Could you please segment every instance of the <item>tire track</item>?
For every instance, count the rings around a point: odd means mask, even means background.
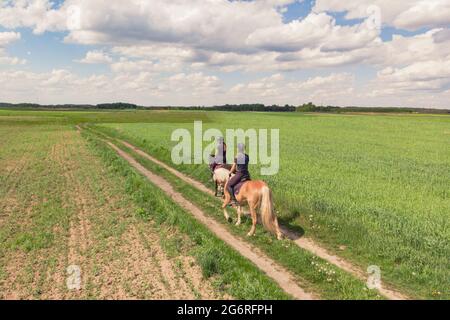
[[[367,276],[365,272],[355,265],[348,261],[331,253],[311,239],[302,236],[284,226],[280,226],[283,233],[299,247],[313,254],[347,272],[359,279],[363,281],[367,281]],[[126,141],[118,139],[116,140],[121,143],[141,156],[151,161],[165,169],[180,179],[194,187],[198,190],[208,194],[214,197],[214,192],[200,182],[191,178],[161,161],[153,157],[147,153]],[[387,288],[383,283],[382,287],[377,290],[385,297],[391,300],[409,300],[409,297],[398,291]]]
[[[131,156],[109,141],[104,141],[121,157],[125,160],[152,183],[166,193],[173,200],[179,205],[189,212],[198,220],[202,223],[219,238],[225,242],[243,256],[252,262],[261,270],[271,278],[286,292],[297,299],[304,300],[311,300],[316,298],[314,295],[306,292],[297,284],[295,278],[291,275],[289,271],[279,265],[273,260],[268,257],[258,249],[253,247],[248,243],[233,235],[222,225],[215,220],[209,217],[200,209],[189,201],[180,193],[174,190],[171,184],[161,177],[153,173],[140,164]]]

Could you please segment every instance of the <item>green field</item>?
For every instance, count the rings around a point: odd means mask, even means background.
[[[94,177],[89,192],[97,194],[106,188],[110,198],[125,197],[120,203],[122,210],[133,207],[132,218],[121,226],[136,225],[139,231],[144,229],[149,220],[157,223],[156,230],[172,230],[171,225],[177,225],[179,235],[193,239],[192,247],[182,248],[176,254],[193,255],[207,274],[211,264],[205,265],[201,257],[208,257],[216,244],[215,239],[197,243],[199,232],[206,240],[214,237],[192,221],[184,221],[183,211],[168,203],[166,197],[134,173],[91,135],[87,133],[82,140],[73,129],[75,124],[84,123],[109,135],[123,138],[141,147],[152,155],[171,165],[170,154],[174,143],[170,142],[171,133],[178,128],[192,129],[194,120],[202,120],[205,129],[266,128],[280,128],[281,167],[278,176],[260,177],[258,166],[251,166],[253,177],[266,180],[274,192],[277,209],[282,223],[321,243],[335,253],[357,264],[364,270],[371,265],[381,266],[383,281],[412,297],[431,299],[450,299],[450,117],[431,115],[364,115],[246,113],[162,111],[89,112],[0,110],[0,128],[2,132],[0,160],[7,173],[17,159],[29,159],[33,164],[19,176],[21,185],[29,185],[44,194],[56,188],[63,190],[67,185],[57,169],[50,174],[40,174],[39,168],[46,168],[52,145],[69,137],[75,141],[68,154],[79,157],[74,165],[80,173],[74,177]],[[29,267],[50,249],[53,256],[68,249],[60,245],[65,232],[53,234],[55,224],[66,230],[72,214],[59,200],[62,196],[56,192],[54,203],[51,197],[49,207],[38,208],[44,215],[31,214],[31,218],[21,216],[28,212],[26,207],[9,208],[7,223],[1,224],[0,236],[2,240],[0,279],[9,284],[7,263],[19,249],[35,252],[33,260],[25,260]],[[328,283],[307,267],[311,257],[283,244],[270,244],[270,237],[259,232],[253,243],[299,274],[312,290],[327,298],[376,298],[362,291],[363,284],[337,271],[337,283]],[[214,267],[212,284],[222,293],[241,298],[286,298],[275,285],[221,244],[225,256],[220,257],[221,264]],[[207,165],[183,165],[175,168],[211,186]],[[259,279],[256,285],[239,286],[242,277],[231,272],[218,279],[216,274],[237,265],[245,268],[248,279]],[[16,177],[2,173],[0,191],[4,199],[9,193]],[[187,196],[206,205],[208,201],[185,186],[179,185]],[[11,228],[21,219],[31,220],[22,231]],[[34,203],[24,188],[22,203]],[[103,227],[108,228],[111,221],[96,222],[99,230]],[[25,285],[31,271],[27,270],[19,283]],[[106,179],[95,173],[101,170],[108,172]],[[36,179],[43,179],[42,185],[34,185]],[[83,148],[81,155],[77,154],[77,148]],[[213,213],[216,207],[211,203],[210,209]],[[158,212],[152,217],[148,212]],[[165,213],[170,212],[168,222]]]
[[[450,209],[450,118],[446,116],[412,115],[317,115],[234,113],[209,112],[205,128],[280,128],[281,168],[279,175],[264,178],[274,190],[278,210],[283,222],[296,229],[303,228],[307,236],[318,239],[341,255],[356,261],[364,269],[371,265],[381,266],[384,279],[414,296],[426,298],[449,298],[450,281],[450,231],[449,227]],[[167,123],[134,123],[130,124],[106,124],[99,126],[109,133],[113,132],[143,147],[153,155],[169,163],[171,148],[170,135],[174,129],[185,127],[192,130],[193,124]],[[210,178],[206,166],[180,166],[179,169],[205,182]],[[252,171],[257,179],[258,168],[254,167]]]
[[[31,122],[26,114],[19,112],[13,123],[0,116],[0,299],[210,299],[225,298],[248,299],[289,299],[290,297],[256,267],[227,246],[153,185],[147,182],[106,146],[87,136],[81,136],[72,125],[44,123],[38,119]],[[68,267],[74,265],[80,268],[81,290],[73,290],[67,287]]]

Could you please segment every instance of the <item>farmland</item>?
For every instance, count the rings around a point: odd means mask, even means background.
[[[0,186],[1,209],[0,224],[0,293],[2,299],[174,299],[260,298],[284,299],[289,298],[257,269],[223,244],[171,202],[151,184],[143,185],[142,178],[133,172],[111,153],[87,138],[83,138],[72,125],[46,124],[26,118],[21,123],[18,116],[13,124],[2,120],[0,126],[1,163]],[[68,269],[72,265],[80,269],[80,290],[67,287],[67,281],[72,274]],[[217,256],[218,251],[220,260],[210,262],[209,256]],[[188,234],[186,230],[196,234]]]
[[[450,200],[450,148],[448,148],[450,119],[446,116],[356,115],[295,115],[208,113],[210,122],[204,124],[205,128],[281,128],[281,169],[278,175],[271,177],[263,177],[275,191],[276,204],[283,222],[293,227],[304,228],[307,235],[317,239],[342,255],[356,261],[362,266],[379,265],[383,271],[383,276],[410,293],[422,297],[435,298],[448,295],[449,281],[450,232],[449,228]],[[100,126],[137,143],[151,154],[169,163],[171,147],[170,134],[180,124],[167,124],[163,126],[155,124],[110,124]],[[180,166],[178,169],[204,182],[210,177],[205,166]],[[255,176],[259,171],[255,166],[252,170]],[[192,130],[192,123],[185,127]]]
[[[332,252],[354,263],[364,271],[370,265],[381,266],[383,281],[412,297],[435,299],[449,299],[450,213],[450,118],[446,116],[424,115],[368,115],[228,113],[222,112],[162,112],[138,111],[112,112],[22,111],[0,110],[0,145],[2,214],[0,220],[0,284],[5,297],[76,298],[78,293],[88,298],[218,298],[222,297],[283,299],[288,297],[273,281],[194,221],[153,185],[145,181],[92,133],[75,131],[75,125],[85,122],[91,130],[129,141],[165,163],[211,187],[209,171],[205,165],[172,165],[170,155],[174,143],[169,140],[173,130],[181,128],[192,130],[194,120],[201,120],[205,129],[252,128],[279,128],[281,154],[279,175],[259,177],[259,166],[251,166],[252,176],[266,180],[274,191],[276,206],[282,224],[318,242]],[[364,283],[336,268],[327,266],[333,276],[323,277],[314,269],[315,257],[285,242],[273,243],[270,236],[259,230],[256,238],[249,241],[298,277],[302,285],[323,298],[352,299],[378,299],[377,293],[363,291]],[[220,219],[218,204],[153,165],[136,156],[140,163],[163,176],[191,201]],[[64,279],[67,265],[79,263],[87,273],[82,292],[66,292]],[[161,275],[158,281],[150,281],[144,270],[152,270]],[[165,280],[161,265],[169,266],[173,276]],[[124,267],[136,273],[135,279],[128,278],[120,271]],[[228,226],[237,236],[242,238],[244,230]],[[128,245],[137,248],[131,255],[126,252]],[[172,287],[184,288],[171,297]],[[207,260],[217,254],[220,262]],[[51,287],[54,280],[61,286]],[[151,258],[154,251],[157,263]]]

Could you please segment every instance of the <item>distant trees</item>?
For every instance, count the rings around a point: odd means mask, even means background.
[[[422,108],[418,109],[414,108],[408,108],[386,107],[361,107],[351,106],[347,107],[329,106],[316,106],[314,103],[310,102],[297,107],[296,110],[298,112],[308,112],[331,113],[417,113],[440,114],[450,114],[450,110],[428,109]]]
[[[211,108],[206,109],[210,109],[222,111],[242,111],[265,112],[293,112],[297,109],[293,106],[286,105],[284,106],[285,107],[276,105],[268,106],[267,106],[263,104],[249,104],[231,105],[228,104],[220,106],[215,106]]]
[[[138,106],[134,104],[126,103],[119,102],[119,103],[96,104],[96,108],[101,109],[109,109],[113,110],[118,109],[122,110],[129,109],[136,109],[140,108]]]
[[[0,103],[0,108],[7,109],[18,109],[67,110],[125,110],[129,109],[134,110],[138,109],[159,110],[200,110],[209,111],[213,110],[220,111],[232,111],[237,112],[241,111],[254,112],[310,112],[333,113],[346,113],[350,112],[359,113],[413,113],[436,114],[450,114],[450,110],[440,109],[410,108],[382,107],[384,108],[370,107],[361,107],[351,106],[347,107],[329,106],[317,106],[312,102],[306,103],[300,106],[296,107],[289,105],[280,106],[276,105],[267,106],[263,104],[229,104],[209,107],[203,106],[197,106],[185,107],[177,106],[155,107],[144,107],[129,103],[117,102],[119,103],[108,103],[95,105],[85,104],[42,105],[30,103],[20,103],[16,104],[6,103]]]
[[[308,103],[298,107],[296,110],[298,112],[316,112],[317,108],[312,102],[310,102]]]
[[[307,103],[300,106],[295,110],[298,112],[339,112],[343,110],[342,108],[333,106],[317,106],[311,102]]]

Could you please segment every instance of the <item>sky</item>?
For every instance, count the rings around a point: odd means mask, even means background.
[[[311,102],[321,105],[395,107],[450,108],[450,0],[255,0],[251,1],[209,0],[0,0],[0,102],[25,102],[47,104],[92,104],[122,101],[147,106],[185,105],[210,105],[244,103],[284,104],[296,105]]]

